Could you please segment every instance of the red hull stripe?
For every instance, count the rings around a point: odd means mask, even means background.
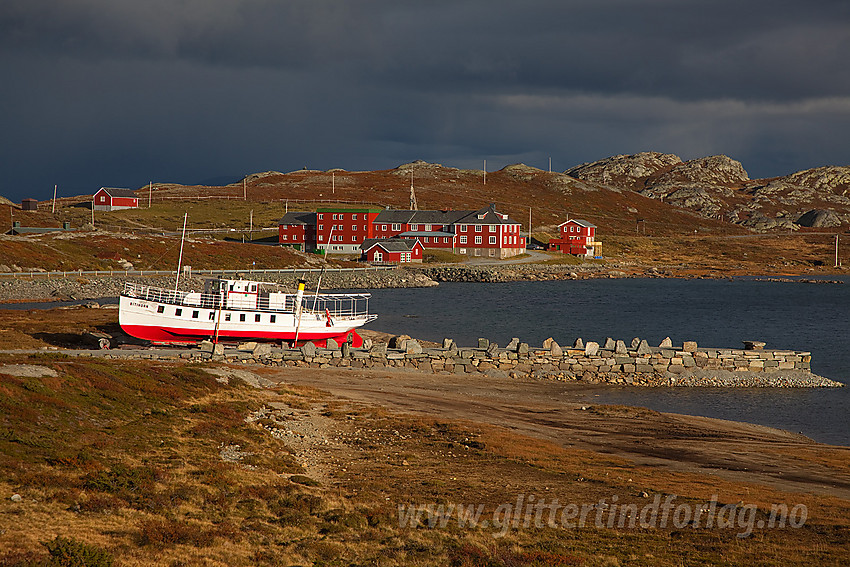
[[[121,325],[122,329],[128,334],[136,338],[156,342],[164,342],[183,343],[210,339],[214,336],[210,333],[197,332],[191,329],[179,328],[157,327],[137,325]],[[225,341],[235,339],[254,339],[268,341],[292,341],[295,337],[294,332],[269,332],[259,336],[249,331],[229,331],[225,333],[219,332],[219,340]],[[345,341],[348,335],[352,333],[356,343],[360,337],[352,328],[341,332],[339,329],[329,330],[325,332],[300,332],[298,337],[299,341],[308,341],[332,339]],[[360,345],[354,344],[355,348]]]

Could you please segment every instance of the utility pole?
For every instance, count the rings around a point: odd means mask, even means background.
[[[549,173],[553,172],[552,171],[552,159],[550,155],[549,160]]]
[[[840,235],[836,234],[835,239],[835,267],[839,267],[840,266],[839,253],[839,236]]]
[[[335,194],[335,172],[332,172],[332,194]]]
[[[152,181],[149,181],[149,208],[151,208],[152,202]]]
[[[531,244],[532,236],[532,209],[533,208],[529,207],[529,225],[528,238],[527,245]]]
[[[253,208],[250,212],[249,219],[249,240],[253,240],[253,235],[252,237],[253,229]]]
[[[247,193],[246,182],[246,178],[243,178],[243,200],[247,200]]]
[[[486,159],[484,159],[483,162],[483,184],[486,185]]]
[[[54,188],[54,190],[52,208],[52,214],[55,214],[56,195],[57,191],[57,186],[55,183]]]

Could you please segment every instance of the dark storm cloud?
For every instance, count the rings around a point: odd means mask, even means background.
[[[0,193],[9,195],[58,183],[83,191],[102,185],[141,185],[151,178],[189,182],[222,174],[241,175],[255,170],[309,167],[382,168],[419,158],[465,167],[479,167],[485,157],[494,168],[520,160],[541,166],[550,154],[558,169],[617,153],[653,150],[677,153],[686,159],[721,152],[742,160],[752,175],[776,175],[845,159],[850,113],[850,75],[843,71],[850,51],[850,9],[845,1],[721,1],[611,0],[498,2],[464,1],[402,2],[395,1],[123,0],[6,1],[0,9],[0,69],[7,85],[0,93],[4,175]]]

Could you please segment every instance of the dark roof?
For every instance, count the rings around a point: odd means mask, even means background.
[[[137,198],[136,193],[132,190],[119,188],[101,187],[101,190],[107,192],[110,196],[115,197],[124,197]]]
[[[383,209],[377,216],[373,222],[376,223],[392,224],[394,223],[401,224],[410,222],[410,220],[417,211],[407,210]]]
[[[503,218],[501,214],[496,211],[493,204],[477,211],[467,210],[396,210],[386,209],[382,211],[373,222],[387,224],[395,223],[400,224],[406,223],[411,224],[434,224],[449,225],[457,223],[470,224],[520,224],[508,218]],[[478,215],[484,215],[483,219],[478,219]]]
[[[460,224],[521,224],[509,218],[506,214],[498,213],[495,209],[495,203],[488,206],[477,211],[467,211],[469,214],[456,222]]]
[[[281,225],[295,225],[299,224],[306,225],[316,225],[316,213],[310,212],[287,212],[281,219],[278,224]]]
[[[412,250],[415,245],[419,241],[415,239],[391,238],[389,239],[366,239],[361,245],[361,250],[365,252],[377,245],[380,246],[389,252],[407,252]]]
[[[591,227],[596,228],[596,225],[593,224],[585,220],[579,219],[568,219],[570,220],[564,222],[557,226],[559,226],[559,227],[571,222],[572,222],[584,227]]]

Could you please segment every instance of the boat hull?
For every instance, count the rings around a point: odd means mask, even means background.
[[[123,331],[136,338],[158,343],[194,343],[202,340],[237,341],[252,340],[270,342],[294,342],[302,343],[308,341],[323,343],[329,338],[341,342],[349,342],[356,347],[362,346],[362,340],[355,330],[375,317],[368,316],[333,319],[322,314],[311,313],[303,315],[299,323],[292,313],[278,313],[248,310],[225,310],[205,309],[198,306],[176,306],[122,295],[119,299],[119,323]]]

